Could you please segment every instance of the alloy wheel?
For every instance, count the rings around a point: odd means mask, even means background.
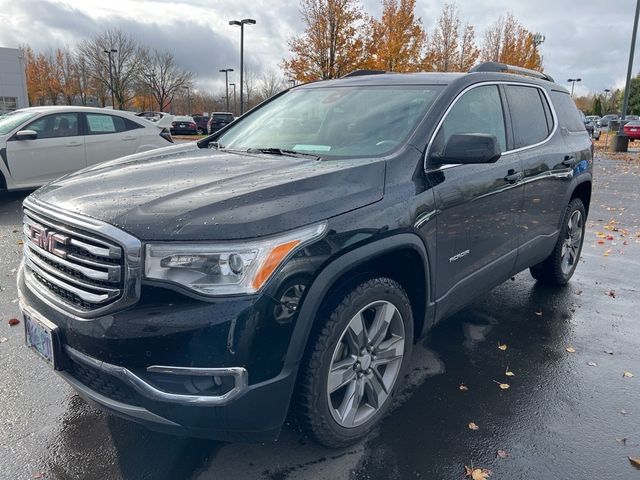
[[[376,414],[388,400],[397,379],[402,363],[405,347],[405,335],[403,319],[397,308],[389,301],[376,301],[366,306],[352,317],[335,348],[328,374],[327,391],[330,412],[334,420],[343,428],[354,428],[366,422]]]
[[[581,212],[577,210],[570,215],[567,226],[567,233],[561,251],[561,266],[562,272],[566,275],[570,273],[577,263],[581,247],[583,234],[583,220]]]

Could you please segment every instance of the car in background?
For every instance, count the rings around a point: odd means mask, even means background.
[[[178,134],[185,135],[196,135],[198,131],[197,125],[193,117],[189,116],[175,116],[172,121],[170,130],[172,135]]]
[[[635,140],[640,139],[640,120],[632,120],[624,125],[623,129],[625,134],[631,141]]]
[[[584,112],[578,110],[581,118],[590,137],[596,140],[600,139],[600,130],[598,126],[592,121],[588,119],[594,116],[585,116]]]
[[[601,127],[609,127],[609,123],[612,121],[617,121],[619,117],[617,114],[607,114],[602,117],[598,122],[598,126]]]
[[[230,123],[234,121],[234,117],[232,113],[228,112],[213,112],[210,117],[208,122],[207,129],[207,133],[211,134],[223,128]]]
[[[57,106],[43,106],[21,109],[4,115],[0,120],[0,190],[14,190],[36,188],[64,175],[99,163],[133,154],[168,146],[173,142],[165,121],[152,123],[129,112],[91,107]]]
[[[207,126],[210,118],[209,116],[201,115],[194,115],[192,116],[197,126],[197,132],[199,135],[203,135],[207,133],[208,129],[208,127]]]
[[[597,115],[587,115],[586,117],[587,121],[588,121],[595,124],[601,119],[601,117]]]

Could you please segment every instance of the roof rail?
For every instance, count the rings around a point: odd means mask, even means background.
[[[384,74],[388,72],[381,70],[379,70],[360,69],[348,73],[342,76],[341,78],[346,78],[360,76],[369,75]]]
[[[479,64],[472,68],[469,72],[492,72],[513,73],[545,80],[550,82],[554,82],[554,79],[549,75],[545,73],[520,67],[497,62],[485,62]]]

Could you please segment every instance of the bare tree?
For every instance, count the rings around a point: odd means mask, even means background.
[[[250,109],[258,103],[256,100],[255,95],[257,78],[255,72],[252,70],[245,70],[243,77],[245,101],[245,110]]]
[[[138,75],[139,67],[145,56],[145,51],[134,38],[121,30],[111,29],[98,34],[78,47],[79,54],[85,58],[92,76],[106,87],[113,90],[118,108],[125,108],[127,103],[134,95],[133,89]],[[105,52],[113,49],[118,51],[111,54],[113,85],[111,83],[109,68],[109,55]]]
[[[147,86],[158,105],[161,112],[167,109],[178,92],[186,87],[192,88],[194,73],[181,69],[176,63],[173,54],[169,52],[161,52],[154,50],[153,52],[146,55],[142,64],[138,66],[139,71],[138,76],[140,82]]]
[[[267,69],[263,74],[260,80],[259,94],[262,100],[265,100],[282,91],[285,87],[282,77],[279,77],[273,69]]]

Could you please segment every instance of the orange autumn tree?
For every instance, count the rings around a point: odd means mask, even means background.
[[[289,41],[292,58],[283,61],[282,66],[288,76],[302,82],[338,78],[360,67],[364,56],[364,40],[361,26],[366,18],[356,0],[301,0],[300,12],[306,29],[301,35],[292,37]]]
[[[366,68],[396,72],[409,72],[421,70],[421,59],[426,37],[421,19],[415,17],[415,0],[382,0],[383,11],[380,20],[371,18],[369,26],[369,37],[366,43],[366,58],[364,64]]]
[[[481,57],[483,61],[494,61],[512,65],[541,71],[543,70],[541,57],[534,39],[534,35],[515,19],[514,15],[509,13],[504,17],[500,18],[485,31],[484,44]]]

